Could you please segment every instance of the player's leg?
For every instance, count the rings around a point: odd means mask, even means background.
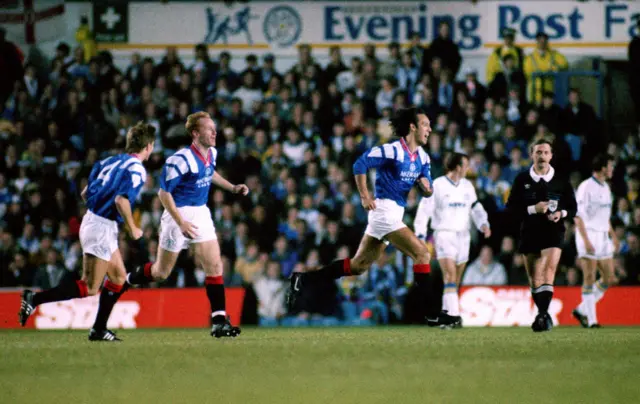
[[[597,261],[597,267],[599,270],[601,277],[594,284],[593,290],[594,312],[597,313],[597,304],[603,297],[610,284],[613,284],[615,276],[614,271],[615,271],[613,258],[602,259]],[[594,323],[589,327],[596,328],[601,328],[597,320],[597,314],[596,314]]]
[[[430,261],[430,254],[425,243],[418,239],[412,231],[407,227],[403,227],[386,235],[387,240],[394,246],[404,254],[410,257],[413,261],[414,284],[421,298],[426,315],[428,325],[434,326],[438,325],[447,326],[452,326],[460,323],[459,317],[450,316],[445,313],[438,313],[439,303],[432,284]]]
[[[379,257],[386,247],[385,243],[381,240],[366,233],[361,240],[355,256],[351,258],[336,260],[331,263],[316,270],[311,270],[304,272],[296,272],[292,274],[290,281],[290,286],[287,295],[287,303],[290,310],[294,310],[300,301],[303,294],[303,289],[318,284],[326,282],[332,282],[336,279],[345,276],[358,275],[366,271]]]
[[[579,258],[579,265],[583,273],[582,298],[582,302],[572,313],[575,318],[580,322],[583,327],[588,327],[593,324],[597,323],[596,312],[596,304],[594,290],[597,266],[597,261],[590,258]]]
[[[206,292],[210,303],[211,312],[211,316],[213,324],[211,335],[217,338],[223,337],[234,337],[240,334],[240,328],[232,326],[228,319],[226,311],[225,292],[223,278],[223,270],[219,245],[217,239],[193,243],[195,263],[204,270],[206,276],[205,283]]]
[[[159,247],[158,252],[157,259],[155,263],[148,262],[143,265],[139,266],[132,272],[127,275],[126,280],[131,285],[145,285],[151,282],[158,281],[163,281],[167,279],[171,273],[179,257],[180,249],[174,251]]]
[[[126,290],[125,286],[126,280],[126,272],[124,263],[119,250],[116,250],[112,255],[107,273],[107,278],[104,282],[100,296],[98,310],[94,324],[90,332],[89,337],[89,341],[120,341],[113,332],[107,329],[107,322],[114,306],[120,297]]]
[[[438,262],[443,273],[443,277],[444,289],[442,299],[442,309],[452,315],[459,315],[458,311],[457,286],[456,282],[457,278],[457,271],[455,261],[453,258],[440,258]]]
[[[21,307],[19,315],[19,320],[22,326],[24,326],[28,318],[35,309],[39,305],[51,302],[62,301],[90,296],[97,294],[100,284],[106,273],[109,262],[86,252],[83,256],[83,274],[81,280],[74,280],[70,278],[65,278],[57,287],[40,292],[35,293],[30,290],[25,290],[22,295]]]

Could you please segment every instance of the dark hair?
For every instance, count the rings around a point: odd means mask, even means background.
[[[156,129],[151,125],[140,121],[127,132],[125,152],[130,153],[136,153],[141,151],[150,144],[155,141],[155,133]]]
[[[592,167],[593,171],[599,171],[608,166],[609,161],[615,161],[615,157],[609,154],[603,153],[599,153],[601,154],[596,155],[592,162]]]
[[[553,145],[552,141],[548,138],[544,137],[539,139],[532,142],[529,147],[530,152],[532,152],[535,147],[539,145],[543,145],[546,144],[550,146],[552,153],[553,151]]]
[[[445,165],[446,171],[447,173],[455,170],[457,167],[462,165],[465,158],[469,159],[468,155],[467,155],[463,153],[456,153],[458,152],[451,154],[446,160]]]
[[[426,115],[424,111],[414,107],[410,107],[408,108],[404,108],[397,110],[395,116],[391,119],[390,124],[393,130],[395,136],[402,137],[406,137],[409,133],[411,124],[418,125],[418,115],[422,114]]]

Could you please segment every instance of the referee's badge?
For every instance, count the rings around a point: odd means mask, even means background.
[[[548,207],[549,211],[554,212],[557,210],[558,206],[558,201],[556,200],[549,200],[549,202]]]

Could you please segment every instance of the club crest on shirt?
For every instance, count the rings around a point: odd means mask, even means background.
[[[205,174],[206,172],[206,176],[208,176],[212,175],[213,169],[212,167],[208,166],[206,169]]]
[[[556,200],[549,200],[549,202],[548,207],[549,211],[554,212],[557,210],[558,206],[558,201]]]
[[[415,171],[416,167],[417,166],[413,163],[411,163],[409,167],[411,171]]]

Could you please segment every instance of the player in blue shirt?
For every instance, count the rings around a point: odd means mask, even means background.
[[[319,284],[319,290],[327,283],[341,277],[362,274],[376,261],[389,242],[414,260],[413,268],[415,284],[423,299],[423,306],[429,325],[454,325],[459,319],[443,313],[438,314],[438,302],[433,293],[430,278],[430,255],[427,248],[402,221],[409,191],[417,184],[427,197],[432,193],[429,155],[421,147],[426,145],[431,129],[430,122],[425,113],[414,108],[400,109],[391,123],[395,133],[400,139],[390,143],[375,147],[364,153],[353,165],[353,171],[363,207],[368,211],[368,225],[359,247],[354,257],[336,261],[316,271],[293,273],[287,300],[291,310],[305,310],[303,306],[308,300],[304,294],[307,285]],[[375,197],[370,194],[367,183],[367,172],[376,168]]]
[[[225,294],[223,280],[223,270],[219,246],[214,226],[207,203],[211,183],[236,194],[248,195],[247,185],[232,185],[215,170],[217,153],[215,148],[216,126],[207,112],[198,112],[187,116],[186,131],[192,139],[192,146],[180,150],[166,160],[160,181],[159,198],[165,209],[161,219],[161,230],[157,262],[144,264],[129,275],[128,282],[135,285],[164,280],[170,275],[177,261],[180,251],[192,245],[196,262],[206,273],[205,285],[211,308],[213,325],[211,335],[217,337],[234,337],[240,334],[240,329],[231,325],[225,310]]]
[[[146,179],[146,172],[142,164],[152,154],[155,137],[155,127],[141,122],[127,132],[126,154],[119,154],[95,163],[88,179],[88,183],[81,195],[88,209],[82,220],[79,237],[83,252],[83,272],[81,280],[63,280],[57,287],[37,293],[27,290],[23,292],[19,319],[22,326],[26,324],[28,318],[39,304],[93,296],[97,293],[106,275],[108,279],[104,282],[95,323],[89,334],[89,341],[119,341],[115,334],[106,328],[108,318],[115,304],[124,291],[126,271],[118,246],[118,224],[124,222],[132,239],[137,240],[142,236],[142,230],[135,225],[132,214],[133,205]]]

